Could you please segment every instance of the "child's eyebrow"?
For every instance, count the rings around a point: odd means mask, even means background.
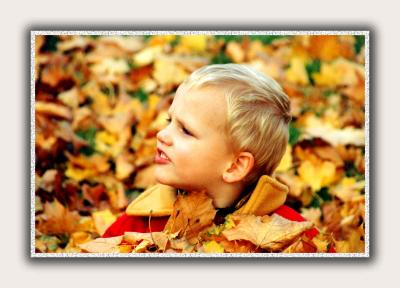
[[[184,121],[176,116],[175,114],[174,116],[175,118],[178,123],[183,127],[186,127],[184,128],[188,130],[192,133],[196,131],[189,125]],[[172,111],[168,111],[167,113],[170,118],[173,113],[170,112]]]

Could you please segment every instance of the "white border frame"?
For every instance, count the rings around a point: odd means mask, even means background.
[[[370,228],[369,201],[370,197],[369,192],[370,183],[369,174],[369,111],[370,79],[369,74],[370,60],[369,31],[347,31],[343,30],[339,31],[326,31],[322,30],[312,31],[303,30],[293,31],[229,31],[225,30],[191,31],[175,30],[177,31],[104,31],[83,31],[79,30],[73,31],[40,31],[36,30],[31,32],[31,60],[30,64],[31,78],[31,110],[31,124],[30,122],[31,136],[30,140],[31,148],[31,192],[31,206],[30,217],[31,239],[30,254],[31,258],[64,258],[68,257],[75,258],[354,258],[370,258],[370,239],[369,234]],[[36,160],[35,149],[35,43],[35,36],[40,35],[103,35],[107,36],[118,35],[204,35],[209,35],[365,35],[365,105],[365,172],[365,253],[294,253],[290,254],[286,253],[147,253],[143,254],[125,253],[35,253],[35,164]]]

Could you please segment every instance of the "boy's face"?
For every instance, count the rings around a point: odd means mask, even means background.
[[[178,188],[189,190],[197,190],[206,189],[215,185],[218,181],[222,181],[222,173],[234,156],[230,148],[224,128],[226,124],[227,104],[223,94],[214,88],[200,88],[187,91],[180,86],[169,110],[169,125],[157,134],[157,152],[155,160],[157,165],[155,175],[158,182]]]

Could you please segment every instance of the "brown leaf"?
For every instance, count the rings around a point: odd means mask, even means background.
[[[173,213],[169,219],[164,229],[164,231],[171,233],[179,232],[179,237],[186,237],[188,241],[192,244],[196,242],[198,234],[207,227],[211,225],[216,214],[216,210],[212,204],[212,199],[208,197],[205,191],[194,191],[186,195],[179,194],[175,203]]]
[[[260,247],[269,251],[279,251],[295,240],[304,231],[312,227],[312,222],[297,222],[288,220],[274,213],[271,217],[267,215],[262,217],[251,215],[241,215],[233,216],[234,221],[240,222],[234,227],[221,233],[230,241],[235,240],[247,240]]]
[[[53,234],[70,233],[75,232],[78,224],[79,218],[77,211],[71,212],[56,200],[52,203],[46,202],[44,205],[44,212],[39,218],[39,222],[36,228],[43,233],[48,234]]]

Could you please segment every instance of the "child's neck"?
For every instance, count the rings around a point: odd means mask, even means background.
[[[237,184],[235,184],[221,183],[221,184],[210,187],[207,189],[207,193],[213,200],[213,204],[215,208],[225,208],[230,207],[236,203],[242,193],[244,188],[242,184],[241,183]]]

